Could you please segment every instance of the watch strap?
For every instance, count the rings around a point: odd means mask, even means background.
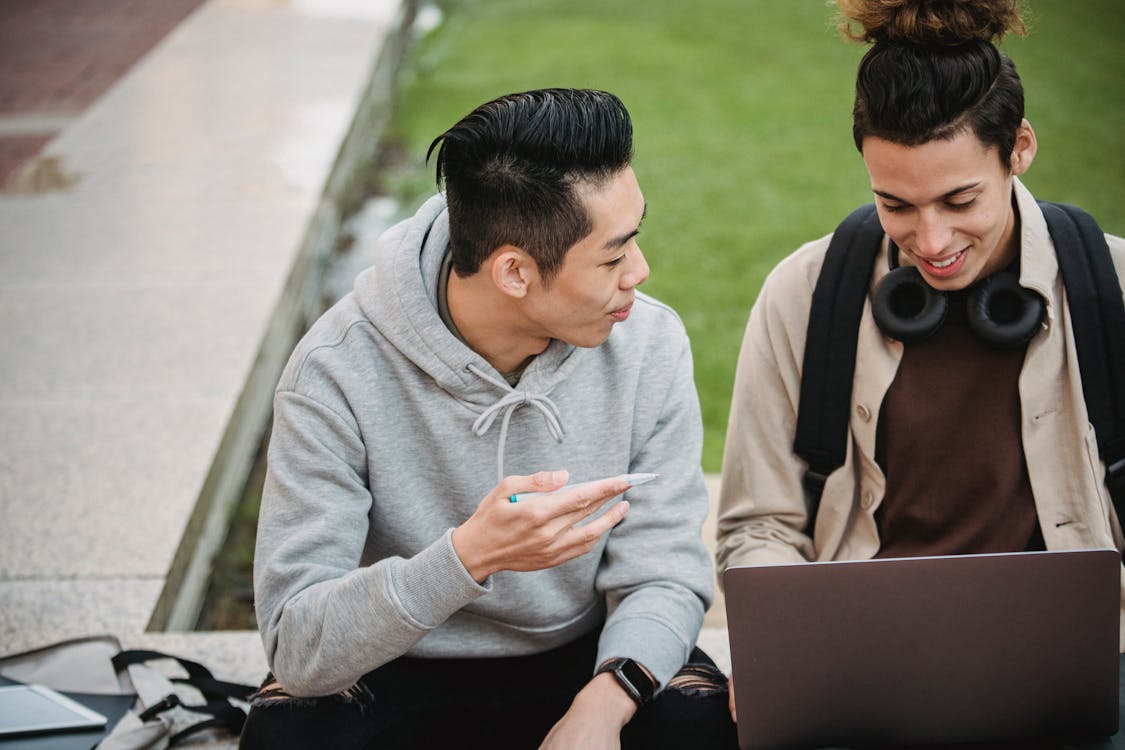
[[[656,692],[656,682],[645,669],[632,659],[619,657],[607,660],[597,670],[596,674],[612,673],[617,681],[630,697],[640,706],[651,700]]]

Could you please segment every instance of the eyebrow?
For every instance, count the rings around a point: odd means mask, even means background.
[[[647,202],[646,200],[641,218],[636,229],[619,236],[607,240],[602,249],[606,251],[614,251],[625,245],[627,242],[639,234],[640,229],[640,225],[644,220],[647,215]]]
[[[981,182],[978,181],[957,187],[941,195],[940,198],[945,199],[952,197],[980,186]],[[877,190],[872,190],[875,194],[880,196],[885,199],[910,205],[910,203],[888,192]]]

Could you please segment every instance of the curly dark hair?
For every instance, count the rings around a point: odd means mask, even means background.
[[[1024,113],[1024,91],[1013,62],[999,51],[993,42],[1009,32],[1021,34],[1026,30],[1014,0],[836,0],[842,15],[840,30],[851,39],[873,44],[859,64],[853,113],[853,138],[861,153],[865,137],[876,137],[909,146],[952,137],[969,129],[987,146],[996,146],[1004,168],[1010,168],[1010,157]]]

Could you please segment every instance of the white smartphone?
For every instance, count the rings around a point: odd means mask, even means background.
[[[0,737],[86,729],[96,729],[104,727],[107,722],[106,717],[45,686],[28,684],[0,686]]]

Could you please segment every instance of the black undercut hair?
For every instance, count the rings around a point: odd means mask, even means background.
[[[436,149],[436,178],[439,188],[444,183],[448,203],[453,267],[460,276],[472,276],[495,249],[508,244],[522,249],[533,258],[545,280],[551,279],[561,267],[567,251],[593,230],[593,224],[576,189],[579,184],[600,186],[629,165],[633,157],[632,124],[628,111],[617,96],[598,90],[552,88],[510,94],[481,105],[432,142],[427,153],[427,162]]]

